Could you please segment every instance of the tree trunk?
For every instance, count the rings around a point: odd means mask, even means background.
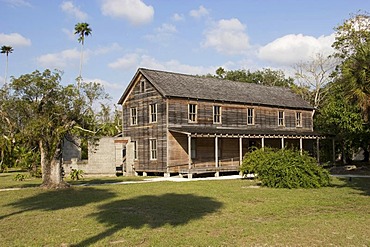
[[[41,141],[40,140],[39,147],[40,145],[41,160],[42,178],[43,182],[40,187],[48,188],[52,188],[56,189],[65,188],[69,187],[70,185],[64,181],[63,180],[61,173],[61,165],[58,159],[57,158],[59,151],[57,150],[52,154],[49,152],[53,152]]]

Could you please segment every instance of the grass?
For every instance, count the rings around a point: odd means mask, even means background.
[[[35,187],[20,190],[0,192],[0,246],[329,246],[370,246],[370,179],[363,179],[352,178],[352,180],[344,179],[334,179],[332,187],[317,189],[274,189],[257,187],[255,181],[243,180],[234,180],[175,182],[164,182],[76,187],[62,191],[45,190]],[[7,178],[0,175],[0,185]]]
[[[31,177],[28,172],[16,171],[8,173],[0,173],[0,189],[18,188],[37,187],[41,185],[43,179],[39,178]],[[103,177],[85,176],[80,180],[71,180],[68,176],[64,180],[73,185],[87,184],[88,185],[94,185],[106,183],[114,183],[126,181],[140,181],[145,179],[145,177],[122,177],[124,176],[116,177],[115,176],[109,177]],[[19,181],[13,180],[17,174],[21,174],[26,176],[26,179],[23,181]]]

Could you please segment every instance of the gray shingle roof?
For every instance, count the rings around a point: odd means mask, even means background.
[[[217,101],[231,102],[247,104],[275,106],[292,108],[307,109],[312,109],[314,108],[298,95],[293,92],[288,88],[265,86],[252,83],[238,82],[218,79],[216,78],[205,78],[197,76],[161,71],[139,68],[134,78],[140,73],[155,86],[158,91],[165,97],[176,97]],[[128,90],[122,95],[119,103],[123,102]]]

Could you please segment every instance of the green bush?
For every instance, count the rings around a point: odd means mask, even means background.
[[[14,181],[23,181],[28,177],[24,174],[23,174],[17,173],[19,174],[16,174],[13,178]]]
[[[77,169],[72,169],[71,173],[70,174],[70,178],[73,180],[81,180],[79,179],[83,178],[83,172],[84,174],[83,170]]]
[[[241,170],[242,174],[254,173],[265,186],[276,188],[318,188],[324,186],[328,186],[330,182],[329,172],[317,164],[316,159],[312,158],[306,152],[300,153],[300,151],[288,149],[281,149],[277,150],[269,148],[262,149],[258,149],[245,155],[242,163]]]

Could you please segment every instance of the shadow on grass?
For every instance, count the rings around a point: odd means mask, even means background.
[[[338,177],[337,179],[343,183],[339,184],[334,184],[333,187],[343,188],[344,187],[348,187],[356,190],[360,192],[358,193],[368,196],[370,196],[370,178],[350,177]]]
[[[207,215],[215,212],[222,207],[222,203],[216,201],[211,198],[189,194],[176,194],[170,193],[156,196],[146,195],[124,200],[119,200],[106,204],[100,206],[96,213],[91,216],[96,218],[98,222],[107,225],[109,229],[101,233],[91,237],[73,246],[88,246],[97,242],[127,227],[138,229],[146,226],[152,228],[157,228],[167,225],[174,226],[183,225],[192,220],[199,219]]]
[[[0,216],[0,220],[6,218],[10,216],[19,214],[28,211],[40,210],[43,211],[57,210],[76,207],[83,206],[88,204],[102,201],[116,196],[116,194],[108,190],[104,189],[99,189],[87,187],[88,188],[80,188],[76,189],[74,188],[62,190],[54,190],[43,192],[31,197],[23,198],[13,203],[7,204],[7,206],[19,209],[19,211],[6,215]]]

